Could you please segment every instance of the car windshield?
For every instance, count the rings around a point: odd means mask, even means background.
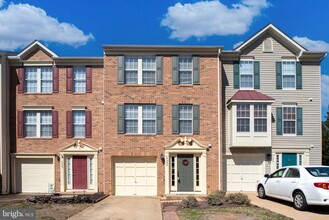
[[[312,176],[319,177],[329,177],[329,167],[309,167],[305,168]]]

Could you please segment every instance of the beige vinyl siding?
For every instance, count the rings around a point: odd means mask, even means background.
[[[282,57],[291,57],[296,56],[276,40],[278,39],[272,37],[273,43],[273,53],[263,53],[263,47],[262,42],[270,35],[265,35],[259,39],[242,52],[242,55],[247,56],[253,56],[255,60],[260,62],[260,87],[259,91],[275,99],[272,105],[272,114],[274,119],[272,122],[272,148],[278,148],[287,147],[287,149],[310,148],[313,144],[313,148],[310,151],[310,164],[321,164],[321,109],[320,74],[320,63],[302,63],[302,80],[303,86],[301,90],[276,90],[276,72],[275,63],[282,60]],[[303,107],[303,135],[299,136],[288,136],[276,135],[276,107],[281,107],[283,103],[297,103],[298,107]],[[237,90],[233,88],[233,63],[223,63],[224,74],[226,74],[228,85],[225,91],[225,101],[231,98]],[[226,129],[224,142],[226,147],[225,151],[229,153],[229,131],[227,130],[228,126],[228,111],[225,105],[225,125]],[[309,102],[309,98],[313,98],[313,102]]]

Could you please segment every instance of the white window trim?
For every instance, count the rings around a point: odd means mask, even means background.
[[[137,69],[137,85],[156,85],[156,68],[157,70],[156,61],[156,56],[126,56],[129,57],[133,57],[137,58],[138,67]],[[143,84],[143,58],[155,58],[155,70],[154,68],[155,74],[155,79],[154,84]],[[126,69],[126,66],[124,69],[124,75],[126,72],[126,70],[133,70],[131,69]],[[136,85],[136,84],[126,83],[124,84],[131,85]],[[151,71],[151,69],[146,69],[147,71]]]
[[[282,68],[282,78],[281,76],[282,80],[281,78],[282,81],[282,90],[292,90],[290,91],[296,90],[296,60],[294,59],[283,59],[281,60]],[[283,62],[294,62],[295,64],[295,70],[294,74],[295,86],[294,88],[285,88],[283,85],[284,85],[283,82],[283,77],[284,75],[288,75],[289,74],[284,74],[283,71]]]
[[[137,127],[138,132],[136,133],[125,133],[128,134],[142,134],[146,135],[151,134],[149,135],[156,134],[157,129],[157,125],[156,121],[157,119],[155,115],[155,133],[143,133],[143,105],[136,105],[138,106],[137,109],[138,113],[137,122],[138,126]],[[156,109],[156,105],[152,104],[149,105],[155,106],[155,114],[157,115]],[[133,105],[135,104],[130,104]],[[149,104],[144,104],[147,105]],[[127,105],[129,105],[128,103]],[[126,118],[125,119],[126,121]]]
[[[25,128],[25,124],[26,126],[25,119],[25,112],[29,111],[30,112],[36,112],[36,136],[32,137],[29,137],[24,134],[24,137],[28,139],[41,138],[51,139],[52,138],[52,134],[51,136],[41,136],[41,112],[43,111],[47,111],[51,112],[51,118],[52,116],[52,111],[50,110],[24,110],[24,130]]]
[[[191,56],[179,56],[178,59],[178,77],[179,85],[193,85],[194,80],[193,76],[194,78],[194,74],[193,72],[194,70],[193,65],[194,67],[193,61],[193,57]],[[180,72],[183,71],[191,71],[191,84],[182,84],[179,79],[180,79]],[[187,58],[191,59],[191,64],[192,68],[190,69],[180,69],[180,59],[184,59],[182,58]]]
[[[282,136],[297,136],[297,105],[282,105]],[[284,108],[286,107],[294,107],[295,109],[295,133],[293,134],[285,134],[284,131]]]
[[[24,65],[25,69],[24,71],[26,71],[26,68],[36,68],[37,70],[37,91],[35,92],[27,92],[26,90],[27,88],[24,88],[24,93],[29,94],[34,94],[38,93],[47,94],[52,94],[53,92],[53,88],[52,86],[52,91],[50,92],[41,92],[42,83],[40,82],[42,81],[41,78],[41,68],[47,67],[52,68],[52,66],[48,64],[46,65],[37,65],[39,66],[31,65]],[[53,80],[53,71],[52,73],[52,82]],[[25,75],[24,77],[24,82],[25,80]],[[25,87],[25,85],[23,86]]]
[[[239,88],[241,90],[254,90],[254,59],[240,59],[240,64],[242,60],[243,61],[252,61],[252,75],[251,73],[252,77],[252,87],[241,87],[241,75],[251,75],[249,74],[241,73],[241,69],[239,72],[239,85],[240,83]]]

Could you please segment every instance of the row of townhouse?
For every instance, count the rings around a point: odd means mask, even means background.
[[[216,46],[131,46],[107,45],[103,47],[105,57],[60,57],[36,40],[18,54],[1,54],[1,132],[0,171],[1,193],[94,192],[101,191],[114,195],[158,195],[181,194],[208,194],[218,189],[228,191],[255,191],[255,181],[265,174],[283,166],[295,164],[321,164],[321,127],[320,62],[326,54],[322,52],[309,52],[273,25],[270,24],[232,51]]]

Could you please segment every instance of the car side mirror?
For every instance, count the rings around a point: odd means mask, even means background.
[[[265,174],[264,176],[265,178],[269,178],[271,176],[269,174]]]

